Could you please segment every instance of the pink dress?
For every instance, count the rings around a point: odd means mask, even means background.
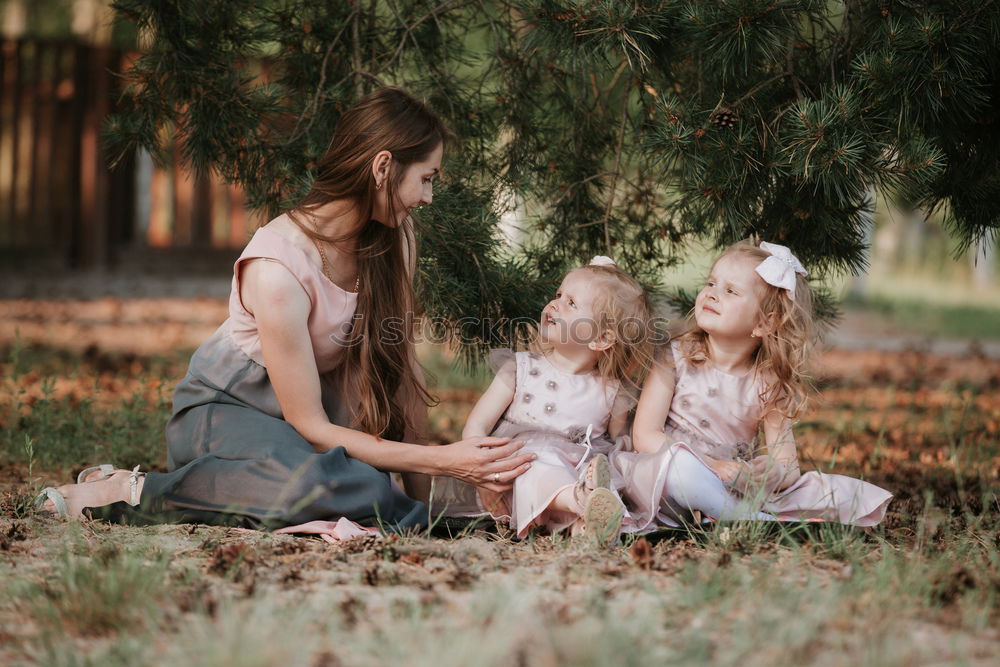
[[[574,374],[557,369],[544,355],[525,351],[493,350],[489,360],[499,376],[513,387],[513,400],[491,435],[525,441],[523,452],[534,452],[538,456],[529,470],[518,477],[508,499],[512,515],[494,517],[509,520],[517,535],[523,537],[531,527],[545,527],[552,533],[564,529],[578,518],[575,514],[546,511],[547,507],[560,491],[576,484],[585,465],[598,453],[608,454],[615,447],[606,434],[612,411],[628,411],[629,399],[618,383],[606,384],[597,373]],[[431,513],[447,504],[445,513],[452,516],[482,516],[486,513],[479,503],[474,487],[439,478],[435,482]]]
[[[716,369],[709,363],[694,365],[680,354],[678,341],[671,344],[674,360],[676,384],[665,428],[665,443],[658,453],[632,452],[629,438],[621,438],[623,447],[611,455],[612,467],[624,486],[621,491],[631,512],[624,529],[631,531],[648,530],[658,525],[677,526],[684,510],[671,502],[670,489],[666,487],[667,472],[677,448],[684,448],[704,462],[704,455],[723,460],[749,460],[757,455],[757,435],[762,415],[761,382],[757,374],[732,375]],[[772,493],[761,499],[761,510],[782,520],[823,520],[863,526],[879,524],[893,495],[878,486],[850,477],[813,471],[802,474],[798,480],[786,489]]]

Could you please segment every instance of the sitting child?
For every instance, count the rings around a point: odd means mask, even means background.
[[[494,351],[490,358],[497,374],[469,415],[462,437],[490,434],[526,442],[523,451],[538,454],[529,470],[514,479],[512,490],[502,494],[480,489],[481,505],[499,519],[509,519],[511,527],[522,537],[533,527],[543,527],[554,533],[572,525],[596,545],[604,546],[618,541],[624,509],[611,485],[608,455],[614,438],[625,431],[627,415],[634,401],[630,389],[633,376],[647,363],[650,347],[646,330],[649,320],[649,308],[643,288],[607,258],[597,257],[589,265],[570,271],[541,316],[536,352]]]
[[[811,294],[804,268],[785,246],[740,242],[727,249],[717,260],[706,283],[698,295],[688,330],[672,342],[668,361],[654,365],[642,389],[632,434],[632,451],[615,451],[610,461],[625,482],[622,491],[631,512],[626,530],[643,530],[707,516],[715,519],[824,520],[869,527],[880,522],[893,495],[875,485],[847,476],[800,471],[791,422],[804,405],[806,394],[805,368],[814,339]],[[759,430],[763,431],[766,454],[757,456],[754,445]]]

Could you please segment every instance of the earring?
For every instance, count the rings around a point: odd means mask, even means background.
[[[381,190],[383,185],[383,183],[381,182],[377,182],[376,186],[376,190]]]

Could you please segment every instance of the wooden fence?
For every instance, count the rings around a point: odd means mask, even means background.
[[[5,268],[45,271],[127,268],[174,271],[181,268],[227,271],[229,263],[245,243],[253,222],[246,216],[240,191],[211,177],[192,178],[175,163],[169,169],[154,168],[147,156],[132,157],[111,171],[101,137],[104,121],[114,108],[116,73],[125,70],[132,54],[108,47],[26,39],[0,41],[0,263]]]

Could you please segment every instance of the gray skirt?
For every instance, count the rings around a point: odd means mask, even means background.
[[[426,505],[410,498],[392,485],[388,474],[348,455],[342,446],[319,454],[283,417],[265,368],[253,361],[232,341],[225,324],[194,353],[187,373],[175,390],[172,416],[166,428],[169,473],[147,473],[137,513],[146,521],[222,523],[271,529],[318,520],[335,520],[341,517],[395,531],[425,527],[428,516]],[[347,426],[348,414],[335,378],[328,374],[321,376],[323,405],[332,423]]]

